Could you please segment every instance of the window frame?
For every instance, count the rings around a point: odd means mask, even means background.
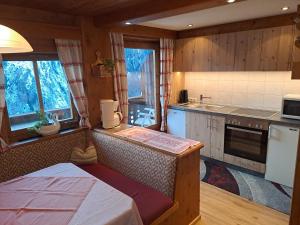
[[[33,65],[35,80],[37,86],[37,90],[41,112],[44,112],[44,107],[41,88],[40,80],[38,70],[37,61],[44,61],[59,60],[57,53],[23,53],[19,54],[3,54],[3,61],[32,61]],[[13,131],[11,128],[10,121],[7,109],[5,106],[5,110],[3,118],[3,125],[4,129],[7,134],[6,140],[7,138],[9,143],[11,143],[28,139],[41,136],[35,132],[31,132],[26,128],[18,130]],[[75,107],[71,93],[70,91],[71,109],[73,117],[72,119],[60,120],[61,130],[71,129],[79,127],[79,116]]]
[[[147,128],[155,130],[160,130],[161,120],[161,115],[160,94],[160,44],[159,39],[145,38],[138,37],[132,36],[124,36],[124,51],[126,49],[125,48],[144,49],[151,49],[155,51],[155,73],[156,71],[155,78],[155,97],[156,107],[155,105],[156,111],[156,124],[147,127]],[[129,103],[130,102],[137,103],[145,103],[145,98],[138,97],[136,98],[128,98]]]

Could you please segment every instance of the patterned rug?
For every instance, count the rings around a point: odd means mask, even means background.
[[[292,189],[288,187],[265,180],[263,177],[257,176],[231,168],[220,163],[212,161],[206,161],[201,160],[201,164],[200,172],[202,181],[240,196],[248,199],[255,202],[269,207],[284,213],[286,214],[290,214],[291,202]]]

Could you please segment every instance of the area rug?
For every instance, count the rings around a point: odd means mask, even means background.
[[[259,204],[261,204],[287,214],[290,214],[292,189],[288,187],[265,180],[264,178],[259,176],[253,175],[249,173],[240,171],[237,169],[230,168],[224,164],[213,161],[201,160],[200,169],[201,179],[202,181],[240,196],[248,199]]]

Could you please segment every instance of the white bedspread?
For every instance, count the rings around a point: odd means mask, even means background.
[[[121,192],[117,190],[105,183],[99,180],[98,179],[90,192],[82,203],[80,207],[71,220],[69,225],[141,225],[143,224],[141,219],[136,205],[133,199]],[[71,163],[61,163],[27,175],[32,177],[45,176],[74,177],[93,177],[91,175]]]

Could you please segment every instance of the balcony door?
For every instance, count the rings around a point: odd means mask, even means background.
[[[158,42],[145,42],[130,40],[125,41],[125,59],[127,72],[128,88],[129,109],[128,110],[129,124],[137,126],[146,127],[155,129],[158,128],[161,120],[159,98],[159,46]]]

